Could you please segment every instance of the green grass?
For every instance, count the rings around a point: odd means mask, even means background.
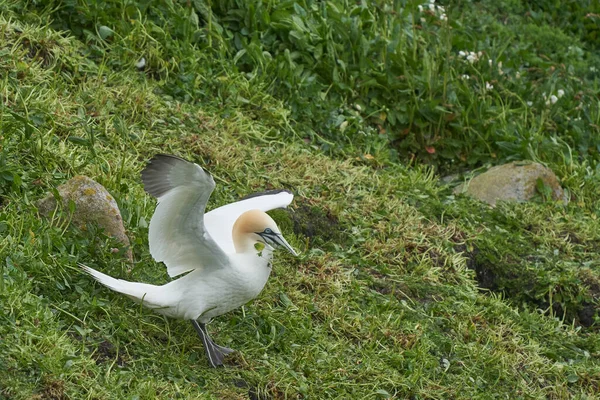
[[[448,26],[435,20],[413,21],[419,2],[408,2],[401,13],[392,13],[387,3],[327,3],[340,12],[320,9],[315,3],[226,2],[210,9],[204,2],[160,3],[81,2],[49,3],[0,2],[0,385],[0,399],[307,398],[412,398],[416,399],[483,398],[596,398],[600,390],[600,338],[599,334],[600,264],[597,73],[593,24],[571,25],[583,11],[570,3],[567,13],[554,13],[554,3],[489,2],[461,3],[447,8]],[[297,194],[291,210],[272,213],[292,245],[303,252],[299,258],[277,253],[272,277],[257,300],[214,321],[209,327],[218,342],[238,350],[221,370],[208,368],[200,341],[188,322],[165,319],[94,282],[76,267],[79,261],[117,277],[160,284],[169,279],[163,266],[154,262],[148,252],[147,225],[156,204],[143,190],[138,173],[156,152],[173,153],[200,163],[213,173],[218,184],[209,206],[214,207],[267,188],[290,188]],[[493,209],[466,197],[453,195],[451,187],[441,184],[438,174],[523,158],[545,161],[556,171],[572,199],[568,206],[538,199],[528,204],[501,204]],[[118,201],[136,260],[133,267],[108,249],[118,245],[91,225],[84,232],[70,228],[59,218],[41,218],[34,203],[65,180],[82,173],[102,183]],[[474,66],[459,59],[458,50],[484,51],[484,59]],[[396,26],[403,30],[395,46],[403,50],[382,63]],[[367,62],[379,85],[360,88],[370,76],[352,77]],[[292,14],[305,23],[304,40],[290,34]],[[541,93],[555,93],[566,90],[556,104],[546,107]],[[365,56],[361,37],[383,40],[372,44],[375,55]],[[276,68],[293,50],[295,69]],[[306,59],[320,43],[325,47],[321,61]],[[141,72],[134,65],[143,55],[148,63]],[[332,64],[347,66],[335,76]],[[267,24],[276,14],[284,22]],[[504,74],[498,74],[498,61],[503,61]],[[399,64],[405,79],[396,79]]]
[[[308,1],[220,1],[213,5],[203,1],[156,4],[149,2],[126,3],[89,0],[44,7],[42,14],[57,29],[68,30],[87,44],[86,54],[116,69],[127,69],[143,55],[149,61],[145,73],[161,80],[160,90],[178,100],[188,102],[215,102],[243,109],[247,115],[267,120],[288,137],[300,137],[327,153],[342,156],[371,155],[381,162],[415,159],[451,172],[480,166],[490,160],[525,159],[535,158],[545,162],[563,162],[564,158],[586,159],[594,169],[598,165],[600,149],[597,67],[600,61],[595,48],[600,2],[591,0],[585,6],[573,1],[563,7],[557,2],[461,2],[446,6],[447,22],[440,19],[442,11],[418,10],[421,1],[320,2]],[[461,51],[481,52],[480,60],[471,64],[457,54]],[[561,90],[565,93],[559,103],[547,108],[545,99]],[[275,115],[274,100],[286,103],[286,116]],[[23,9],[41,12],[41,6]]]

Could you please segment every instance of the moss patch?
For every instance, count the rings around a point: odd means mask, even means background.
[[[347,229],[332,212],[325,207],[312,205],[304,199],[298,199],[293,210],[288,213],[293,223],[293,231],[298,235],[311,239],[327,242],[344,243],[348,235]]]

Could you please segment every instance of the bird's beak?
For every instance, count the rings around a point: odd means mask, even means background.
[[[278,238],[281,242],[281,246],[285,248],[293,255],[297,257],[298,255],[296,252],[281,234]]]
[[[286,240],[280,233],[276,233],[266,234],[263,232],[257,232],[258,235],[261,236],[266,243],[273,247],[282,247],[289,251],[289,252],[295,256],[299,256],[296,252]]]

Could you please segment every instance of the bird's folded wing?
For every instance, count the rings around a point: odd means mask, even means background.
[[[235,252],[232,236],[233,225],[240,215],[247,211],[257,209],[265,212],[271,210],[278,208],[286,208],[292,201],[294,196],[289,190],[272,190],[250,195],[237,202],[226,205],[213,210],[205,214],[204,221],[206,228],[214,240],[218,242],[223,251],[227,253],[231,253]]]
[[[154,259],[165,263],[169,275],[173,277],[194,269],[205,268],[221,268],[229,266],[229,258],[205,228],[204,215],[206,204],[215,186],[213,178],[198,165],[173,156],[156,155],[142,173],[142,179],[146,191],[158,199],[158,204],[149,226],[149,242],[150,252]]]

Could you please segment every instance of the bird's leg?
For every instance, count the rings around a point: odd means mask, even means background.
[[[220,346],[214,343],[210,337],[207,331],[205,323],[199,323],[195,320],[191,320],[192,324],[199,335],[203,343],[210,365],[215,368],[223,365],[223,360],[225,356],[233,352],[234,350],[226,347]]]

